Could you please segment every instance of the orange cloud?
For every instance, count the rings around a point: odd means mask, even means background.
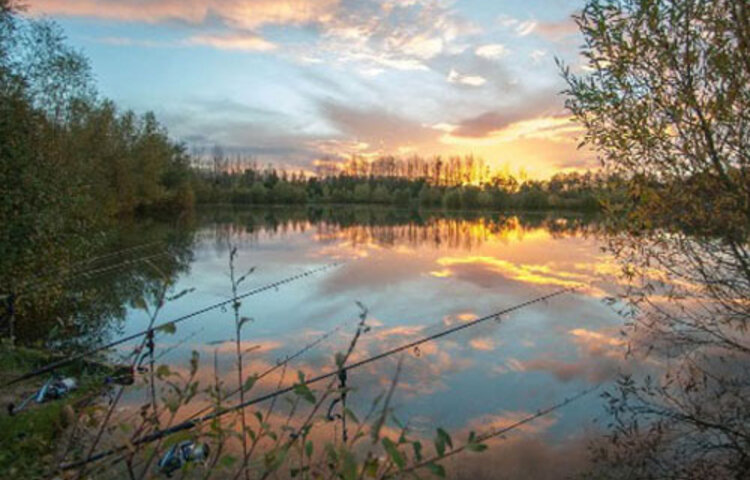
[[[490,339],[484,338],[477,338],[470,340],[469,345],[476,350],[483,351],[490,351],[494,350],[495,346],[494,342]]]
[[[512,426],[518,422],[531,416],[531,413],[523,411],[512,411],[499,414],[484,415],[471,421],[469,425],[472,430],[476,430],[479,434],[501,430]],[[548,429],[558,422],[556,417],[549,415],[537,419],[531,422],[523,424],[517,427],[514,431],[528,433],[538,433]]]
[[[195,45],[212,47],[217,49],[226,50],[251,51],[270,51],[277,47],[272,43],[267,41],[260,36],[249,34],[233,34],[231,35],[196,35],[187,40],[187,45]]]
[[[179,20],[195,24],[204,23],[212,14],[219,17],[235,28],[253,29],[266,25],[299,24],[328,21],[339,0],[168,0],[146,1],[125,0],[116,2],[100,0],[38,0],[33,3],[32,12],[52,15],[93,17],[113,20],[155,23],[170,20]]]
[[[575,141],[575,137],[583,133],[583,128],[578,124],[572,122],[572,116],[543,116],[535,118],[520,120],[498,130],[489,131],[484,137],[464,137],[449,132],[441,137],[441,142],[445,144],[454,145],[488,146],[511,142],[523,139],[549,140],[562,143]]]
[[[443,257],[437,260],[438,264],[445,267],[465,265],[478,265],[493,271],[507,278],[525,283],[545,285],[554,285],[562,287],[578,287],[588,278],[573,273],[555,270],[545,265],[534,265],[515,263],[493,257],[479,256],[470,256],[466,257]]]

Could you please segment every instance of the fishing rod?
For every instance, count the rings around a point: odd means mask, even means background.
[[[145,249],[164,243],[159,241],[140,245],[119,250],[73,263],[67,266],[58,268],[54,273],[63,275],[66,270],[68,276],[75,273],[77,277],[86,273],[95,272],[96,270],[77,269],[78,266],[83,266],[97,262],[113,256],[123,255],[126,253]],[[43,279],[45,275],[41,274],[37,274],[30,279],[23,287],[22,291],[16,293],[18,295],[35,289],[41,285],[45,285],[57,283],[61,283],[65,280],[61,279],[54,281],[49,280],[45,281]],[[7,299],[14,295],[8,293],[0,295],[0,299]],[[48,272],[48,276],[53,274]]]
[[[213,310],[224,307],[233,303],[238,300],[259,294],[278,287],[340,265],[342,263],[333,263],[317,268],[256,288],[234,298],[219,302],[178,318],[133,334],[110,343],[73,356],[49,364],[40,368],[19,376],[3,384],[4,388],[22,381],[39,376],[92,355],[119,345],[161,329],[168,328],[182,322]]]
[[[269,375],[278,369],[288,364],[292,361],[298,358],[319,345],[336,333],[343,329],[350,321],[347,320],[305,346],[292,355],[284,357],[284,359],[276,362],[276,364],[257,376],[256,382]],[[189,417],[186,421],[192,420],[199,417],[212,408],[210,405],[198,411]],[[235,395],[240,392],[241,388],[237,388],[227,394],[224,398],[225,400]]]
[[[578,287],[570,287],[527,301],[491,314],[447,329],[394,348],[327,373],[322,374],[300,383],[271,392],[228,408],[222,409],[196,419],[188,420],[169,428],[151,433],[133,441],[128,444],[100,452],[85,459],[60,466],[61,470],[68,470],[80,467],[130,448],[155,441],[178,432],[191,429],[207,421],[213,420],[228,414],[291,392],[298,386],[303,385],[308,386],[315,383],[338,376],[342,370],[353,370],[382,359],[431,341],[450,335],[459,331],[493,319],[501,319],[503,315],[519,310],[534,304],[539,303],[575,290]]]
[[[576,402],[582,398],[589,395],[603,386],[603,381],[579,392],[572,397],[568,397],[554,404],[548,406],[522,418],[502,428],[492,430],[483,434],[476,435],[473,441],[453,449],[449,452],[426,459],[422,460],[408,468],[403,469],[396,473],[386,475],[380,478],[387,479],[407,474],[426,467],[437,462],[456,455],[470,448],[471,444],[480,444],[490,439],[500,437],[522,426]]]
[[[80,278],[90,278],[121,268],[140,263],[149,261],[153,259],[169,255],[169,252],[164,251],[156,254],[124,261],[119,263],[98,268],[80,271],[76,273],[62,278],[49,280],[44,282],[38,282],[26,287],[16,294],[16,296],[23,295],[32,294],[43,289],[56,285],[60,285]]]

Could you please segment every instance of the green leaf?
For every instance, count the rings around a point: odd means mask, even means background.
[[[431,473],[441,478],[445,478],[446,474],[444,467],[441,465],[433,463],[428,463],[427,466]]]
[[[168,334],[174,334],[176,331],[176,327],[174,323],[175,322],[170,322],[159,327],[157,330],[158,331]]]
[[[364,468],[364,472],[366,476],[374,478],[376,477],[378,472],[379,466],[379,458],[369,458],[365,463]]]
[[[359,421],[359,420],[355,414],[348,408],[346,408],[345,411],[345,415],[347,415],[351,420],[357,424],[361,423]]]
[[[234,457],[230,455],[225,455],[219,460],[220,465],[226,468],[230,468],[236,463],[237,459]]]
[[[469,451],[476,452],[481,452],[487,449],[488,448],[486,444],[478,443],[470,443],[466,445],[466,447]]]
[[[259,377],[255,374],[246,378],[246,379],[243,385],[243,391],[246,392],[252,389]]]
[[[192,439],[192,434],[188,431],[183,431],[170,436],[165,440],[163,444],[163,448],[168,448],[180,442]]]
[[[241,329],[247,323],[255,321],[251,318],[247,317],[242,317],[239,322],[239,324],[238,328]]]
[[[309,466],[305,466],[301,468],[292,468],[290,471],[292,479],[293,478],[295,478],[301,473],[309,472],[310,468]]]
[[[141,297],[135,299],[132,303],[133,307],[141,310],[148,311],[148,306],[145,300]]]
[[[194,288],[191,288],[183,290],[177,294],[174,295],[167,298],[168,301],[174,301],[194,291],[196,289]]]
[[[171,371],[167,365],[159,365],[156,371],[156,375],[158,378],[162,378],[167,377],[171,375]]]
[[[445,451],[445,444],[444,439],[438,436],[434,441],[435,448],[438,455],[438,456],[442,457],[444,455]]]
[[[191,354],[190,365],[190,372],[191,376],[194,376],[197,372],[199,365],[200,356],[198,352],[194,350],[193,350]]]
[[[313,453],[314,447],[312,440],[308,440],[305,445],[305,452],[308,458],[311,458]]]
[[[357,464],[356,459],[351,451],[347,450],[342,450],[341,454],[342,460],[341,472],[344,480],[356,480],[357,476]]]
[[[342,368],[346,359],[346,357],[343,353],[339,352],[338,351],[335,355],[335,363],[338,368]]]
[[[293,389],[294,393],[299,396],[300,396],[304,399],[310,403],[314,404],[317,401],[314,395],[307,385],[303,384],[296,384]]]
[[[441,438],[444,442],[446,444],[452,449],[453,449],[452,440],[450,436],[444,429],[438,427],[437,432],[438,438]]]
[[[422,446],[421,442],[417,441],[415,441],[411,443],[414,451],[415,457],[417,461],[421,461],[423,457],[422,456]]]
[[[402,454],[398,449],[394,442],[387,437],[382,438],[382,444],[386,452],[391,460],[397,465],[399,469],[403,469],[405,465],[405,460]]]

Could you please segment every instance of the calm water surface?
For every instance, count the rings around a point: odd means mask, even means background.
[[[346,350],[354,331],[362,303],[368,310],[367,323],[373,328],[358,341],[352,362],[436,332],[570,286],[581,287],[577,292],[557,297],[427,344],[405,354],[403,370],[393,401],[396,416],[410,425],[416,435],[432,436],[437,425],[463,436],[470,430],[483,431],[504,426],[601,382],[607,382],[632,366],[624,361],[625,345],[618,333],[623,320],[602,300],[617,291],[616,268],[596,235],[596,224],[580,217],[495,215],[465,217],[385,211],[331,209],[322,211],[252,210],[233,212],[220,210],[198,214],[189,271],[178,278],[175,291],[194,287],[194,292],[166,305],[159,318],[165,321],[230,297],[229,249],[238,247],[237,271],[256,268],[239,290],[245,291],[336,261],[342,265],[242,301],[241,315],[254,319],[243,330],[246,370],[259,373],[342,323],[347,325],[323,344],[293,362],[282,380],[279,373],[263,379],[250,396],[293,383],[299,370],[310,376],[334,369],[333,353]],[[497,442],[481,468],[506,468],[510,475],[558,476],[573,471],[585,455],[585,442],[598,431],[595,421],[603,416],[602,400],[595,394],[517,430]],[[217,310],[180,324],[175,334],[157,337],[160,362],[184,372],[193,349],[201,353],[200,379],[205,386],[213,381],[215,354],[220,376],[229,386],[236,385],[233,312]],[[391,357],[349,373],[349,386],[357,388],[348,401],[354,411],[366,411],[374,397],[388,387],[396,371],[398,357]],[[148,324],[146,313],[130,307],[121,334],[136,332]],[[137,403],[139,391],[132,391],[125,409]],[[206,405],[200,399],[189,408],[191,412]],[[481,467],[469,463],[467,471]]]

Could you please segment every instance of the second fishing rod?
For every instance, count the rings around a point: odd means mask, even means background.
[[[259,287],[230,299],[216,303],[170,321],[119,339],[102,346],[91,349],[85,352],[62,359],[17,377],[5,383],[2,387],[7,387],[16,383],[42,375],[71,364],[77,361],[154,332],[165,329],[187,320],[211,311],[230,305],[236,301],[274,289],[278,287],[341,265],[341,263],[332,263]]]
[[[219,418],[231,413],[294,391],[300,385],[310,385],[339,375],[342,370],[350,371],[401,352],[413,349],[423,344],[452,334],[490,320],[502,318],[502,316],[527,307],[576,290],[578,287],[569,287],[513,306],[459,325],[444,330],[391,349],[378,354],[306,380],[300,383],[265,394],[227,408],[215,411],[202,417],[185,421],[169,428],[151,433],[133,441],[127,445],[100,452],[83,460],[60,466],[61,470],[70,470],[118,453],[128,448],[153,442],[170,435],[197,427],[205,422]]]

